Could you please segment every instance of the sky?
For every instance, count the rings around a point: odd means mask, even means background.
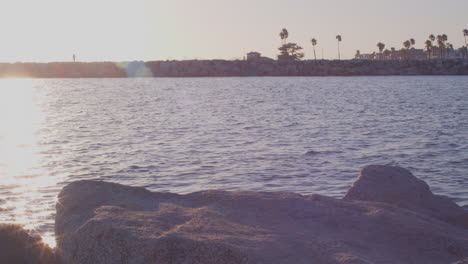
[[[283,27],[289,30],[289,41],[297,43],[304,48],[305,59],[314,58],[310,39],[314,36],[318,41],[316,48],[318,58],[334,59],[338,57],[335,35],[342,34],[341,50],[342,58],[351,59],[359,48],[362,54],[377,51],[376,43],[383,42],[387,47],[401,48],[404,41],[411,38],[416,39],[416,48],[422,48],[429,34],[447,34],[450,42],[457,48],[464,44],[462,30],[468,27],[468,0],[387,0],[291,0],[287,1],[269,0],[57,0],[0,0],[0,62],[31,62],[70,61],[75,53],[79,61],[108,61],[210,59],[241,59],[248,51],[256,51],[275,59],[280,43],[279,32]]]

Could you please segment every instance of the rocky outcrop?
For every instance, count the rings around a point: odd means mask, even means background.
[[[328,61],[330,60],[285,61],[267,60],[247,61],[235,60],[231,61],[225,60],[197,60],[175,61],[155,61],[145,62],[141,61],[125,62],[66,62],[44,63],[0,63],[0,77],[60,78],[106,78],[129,77],[206,77],[279,76],[371,76],[394,75],[468,75],[468,60],[440,60],[422,61],[378,60],[374,61],[358,60]]]
[[[61,263],[60,260],[52,249],[42,242],[41,238],[37,236],[31,236],[28,232],[18,225],[6,224],[0,224],[0,263],[11,264],[56,264]]]
[[[468,229],[450,217],[456,215],[462,219],[468,214],[447,200],[433,195],[426,184],[404,169],[387,166],[368,166],[362,170],[360,178],[342,200],[319,195],[301,195],[292,193],[205,191],[182,195],[167,193],[154,193],[141,188],[96,181],[77,181],[66,186],[59,195],[56,220],[57,245],[67,263],[277,263],[454,263],[468,257]]]
[[[395,205],[399,207],[422,213],[452,224],[459,225],[464,228],[468,229],[468,212],[456,204],[447,197],[439,195],[434,195],[430,190],[429,186],[423,181],[413,176],[411,172],[403,168],[396,167],[371,165],[362,169],[358,179],[344,197],[345,200],[360,200],[376,202],[382,202]]]

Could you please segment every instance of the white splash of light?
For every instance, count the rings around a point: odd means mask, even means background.
[[[0,222],[8,222],[23,225],[25,229],[37,230],[37,220],[49,217],[46,211],[50,208],[51,203],[38,202],[41,189],[55,184],[42,169],[40,157],[41,148],[39,142],[39,131],[44,123],[45,117],[40,105],[41,98],[40,81],[31,79],[0,79],[0,199],[4,200],[2,207],[7,209],[0,214]],[[55,246],[55,240],[52,235],[47,235],[42,239],[51,246]]]

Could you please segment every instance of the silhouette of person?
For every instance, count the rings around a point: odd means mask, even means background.
[[[73,54],[73,62],[77,61],[76,60],[76,56],[77,55]]]

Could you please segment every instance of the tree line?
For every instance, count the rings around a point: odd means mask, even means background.
[[[278,56],[278,60],[299,60],[304,57],[304,53],[300,51],[304,49],[296,43],[291,42],[287,42],[288,36],[289,38],[289,33],[287,29],[283,28],[279,34],[282,44],[279,48],[280,53]],[[313,47],[314,57],[315,61],[317,59],[315,47],[318,43],[317,38],[312,38],[311,43]],[[340,50],[340,43],[342,40],[342,36],[337,34],[336,38],[338,43],[338,59],[342,58],[341,57]]]
[[[454,50],[454,45],[448,42],[448,36],[445,34],[438,35],[430,34],[427,39],[424,43],[425,45],[423,50],[425,50],[427,59],[430,59],[435,57],[441,59],[446,58],[449,50]],[[397,51],[393,46],[390,50],[385,49],[385,44],[381,42],[378,42],[377,45],[381,58],[385,58],[392,57],[391,55]],[[411,49],[415,49],[414,48],[416,41],[412,38],[407,40],[402,43],[402,48],[403,56],[408,57]],[[465,44],[460,50],[463,57],[466,57],[468,44],[467,41],[468,33],[468,29],[464,29],[462,32],[464,36]]]
[[[427,58],[430,59],[434,56],[434,52],[437,51],[438,59],[446,58],[449,50],[453,50],[453,45],[447,42],[449,37],[446,34],[436,35],[431,34],[425,42],[425,49],[427,54]],[[303,48],[296,43],[288,42],[289,33],[287,29],[283,28],[279,34],[281,41],[281,46],[278,48],[280,52],[278,56],[278,60],[300,60],[304,57]],[[399,52],[408,58],[411,50],[415,48],[416,40],[412,38],[402,43],[402,48]],[[377,46],[381,56],[379,57],[390,57],[398,51],[393,47],[389,50],[385,48],[385,44],[378,41]],[[464,58],[468,54],[467,50],[468,44],[467,40],[468,34],[468,29],[464,29],[463,32],[465,43],[461,50]],[[342,35],[336,35],[338,56],[338,60],[341,60],[340,48],[340,44],[342,41]],[[314,36],[311,40],[312,48],[313,46],[314,59],[317,60],[316,51],[315,49],[318,41]],[[357,54],[360,54],[358,50]]]

